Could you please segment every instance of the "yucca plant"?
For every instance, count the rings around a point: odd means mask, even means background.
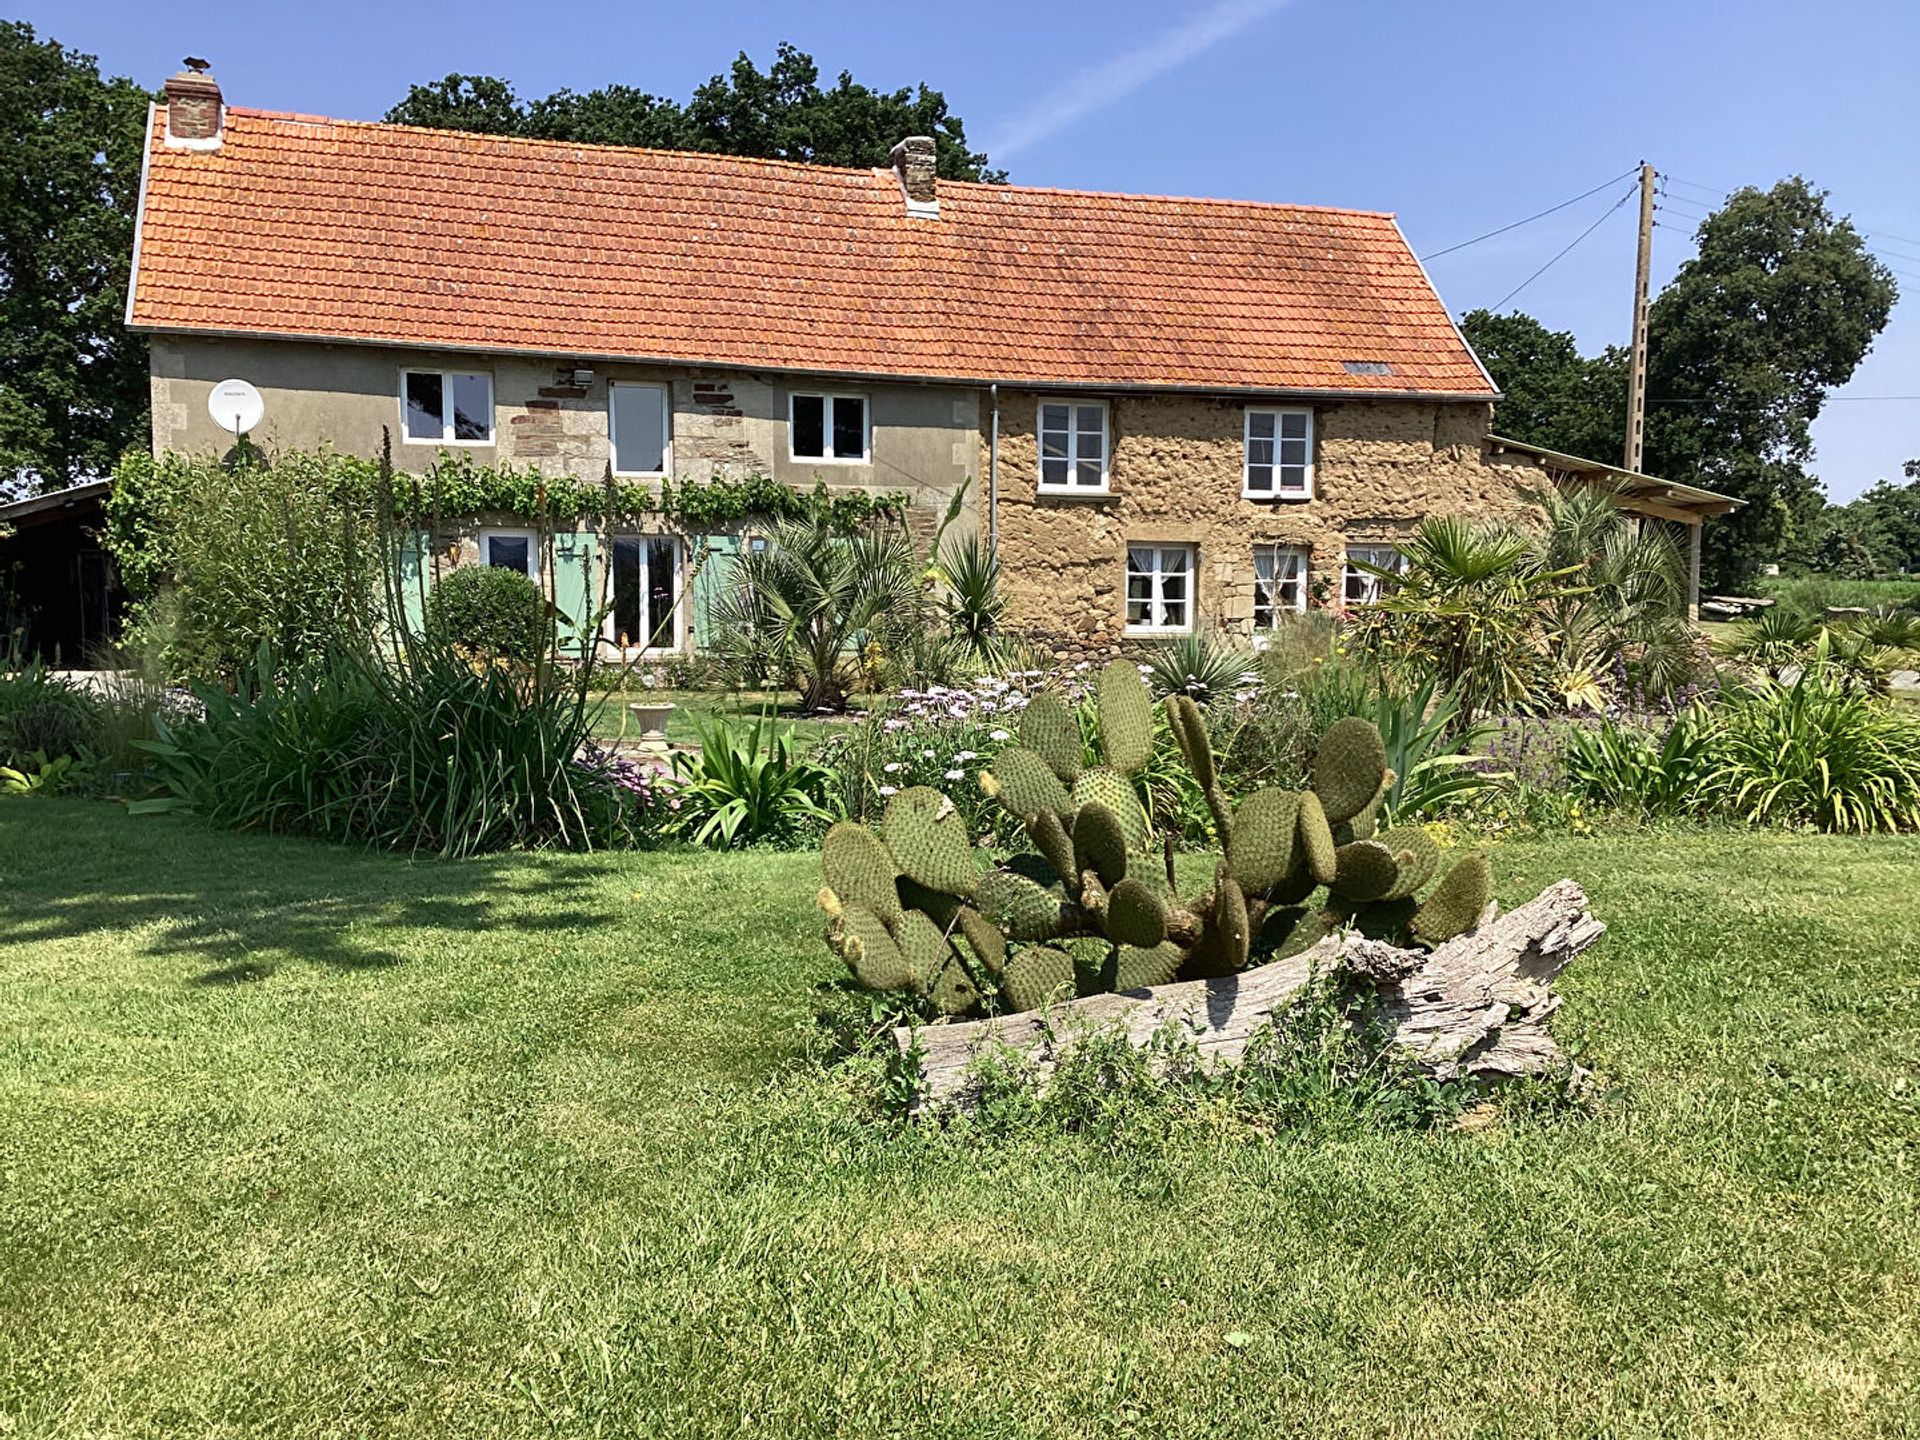
[[[1184,694],[1205,708],[1258,679],[1255,655],[1215,631],[1198,631],[1159,642],[1148,654],[1146,677],[1149,691],[1156,699],[1171,694]]]
[[[1363,715],[1380,730],[1393,780],[1382,801],[1382,818],[1392,825],[1433,817],[1493,784],[1495,777],[1473,767],[1479,761],[1478,746],[1493,731],[1493,726],[1468,720],[1457,701],[1430,680],[1401,695],[1382,689]]]

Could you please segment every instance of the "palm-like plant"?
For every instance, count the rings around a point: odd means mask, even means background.
[[[914,604],[913,553],[903,536],[895,530],[845,537],[821,518],[782,521],[764,548],[741,556],[730,586],[718,597],[713,611],[718,655],[741,673],[766,664],[797,679],[805,709],[835,711],[844,709],[853,683],[854,663],[861,645],[892,610]]]

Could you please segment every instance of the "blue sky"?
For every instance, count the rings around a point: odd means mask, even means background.
[[[1862,227],[1908,293],[1867,361],[1818,422],[1816,468],[1836,498],[1847,498],[1920,454],[1920,127],[1913,104],[1920,18],[1917,0],[1564,4],[1499,0],[1206,0],[1188,5],[1119,0],[926,6],[854,3],[489,3],[406,5],[346,0],[316,6],[200,0],[192,6],[72,0],[9,7],[43,34],[100,55],[105,68],[156,85],[188,52],[208,57],[232,102],[348,117],[376,118],[414,82],[457,71],[503,75],[525,96],[623,82],[679,99],[745,48],[764,66],[782,38],[875,87],[924,81],[944,91],[976,142],[1019,183],[1321,203],[1396,211],[1416,251],[1426,255],[1576,195],[1647,160],[1671,177],[1655,236],[1656,285],[1690,254],[1693,224],[1726,188],[1804,173]],[[1633,204],[1607,210],[1631,183],[1625,178],[1547,219],[1432,262],[1433,279],[1454,312],[1498,301],[1604,213],[1598,229],[1511,302],[1594,348],[1626,338],[1633,262]]]

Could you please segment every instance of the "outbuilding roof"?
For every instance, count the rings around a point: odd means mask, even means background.
[[[129,322],[140,331],[261,336],[1002,384],[1490,398],[1493,388],[1389,214],[1247,201],[1172,198],[939,181],[937,219],[909,215],[895,172],[489,136],[228,107],[218,149],[168,147],[163,105],[151,124]]]

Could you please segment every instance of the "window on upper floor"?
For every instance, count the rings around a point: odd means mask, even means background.
[[[790,396],[790,458],[801,461],[863,463],[868,460],[870,430],[866,397],[853,394],[794,394]]]
[[[1253,554],[1255,576],[1253,620],[1257,630],[1277,629],[1285,616],[1304,612],[1306,608],[1308,572],[1308,551],[1303,547],[1272,544],[1256,545]]]
[[[1404,574],[1410,564],[1402,552],[1393,546],[1349,546],[1346,550],[1342,593],[1344,603],[1350,607],[1369,605],[1377,601],[1394,576]]]
[[[493,380],[489,373],[408,369],[402,375],[403,436],[406,442],[460,445],[492,444],[494,439]]]
[[[1043,401],[1039,407],[1039,485],[1042,490],[1097,492],[1108,489],[1108,407],[1103,401]]]
[[[627,476],[665,475],[670,467],[670,417],[667,387],[657,385],[616,382],[609,385],[609,433],[615,474]]]
[[[1125,629],[1134,634],[1183,633],[1192,630],[1193,547],[1186,545],[1132,545],[1128,546]]]
[[[1313,487],[1313,411],[1305,409],[1249,408],[1246,412],[1243,494],[1249,498],[1311,498]]]

